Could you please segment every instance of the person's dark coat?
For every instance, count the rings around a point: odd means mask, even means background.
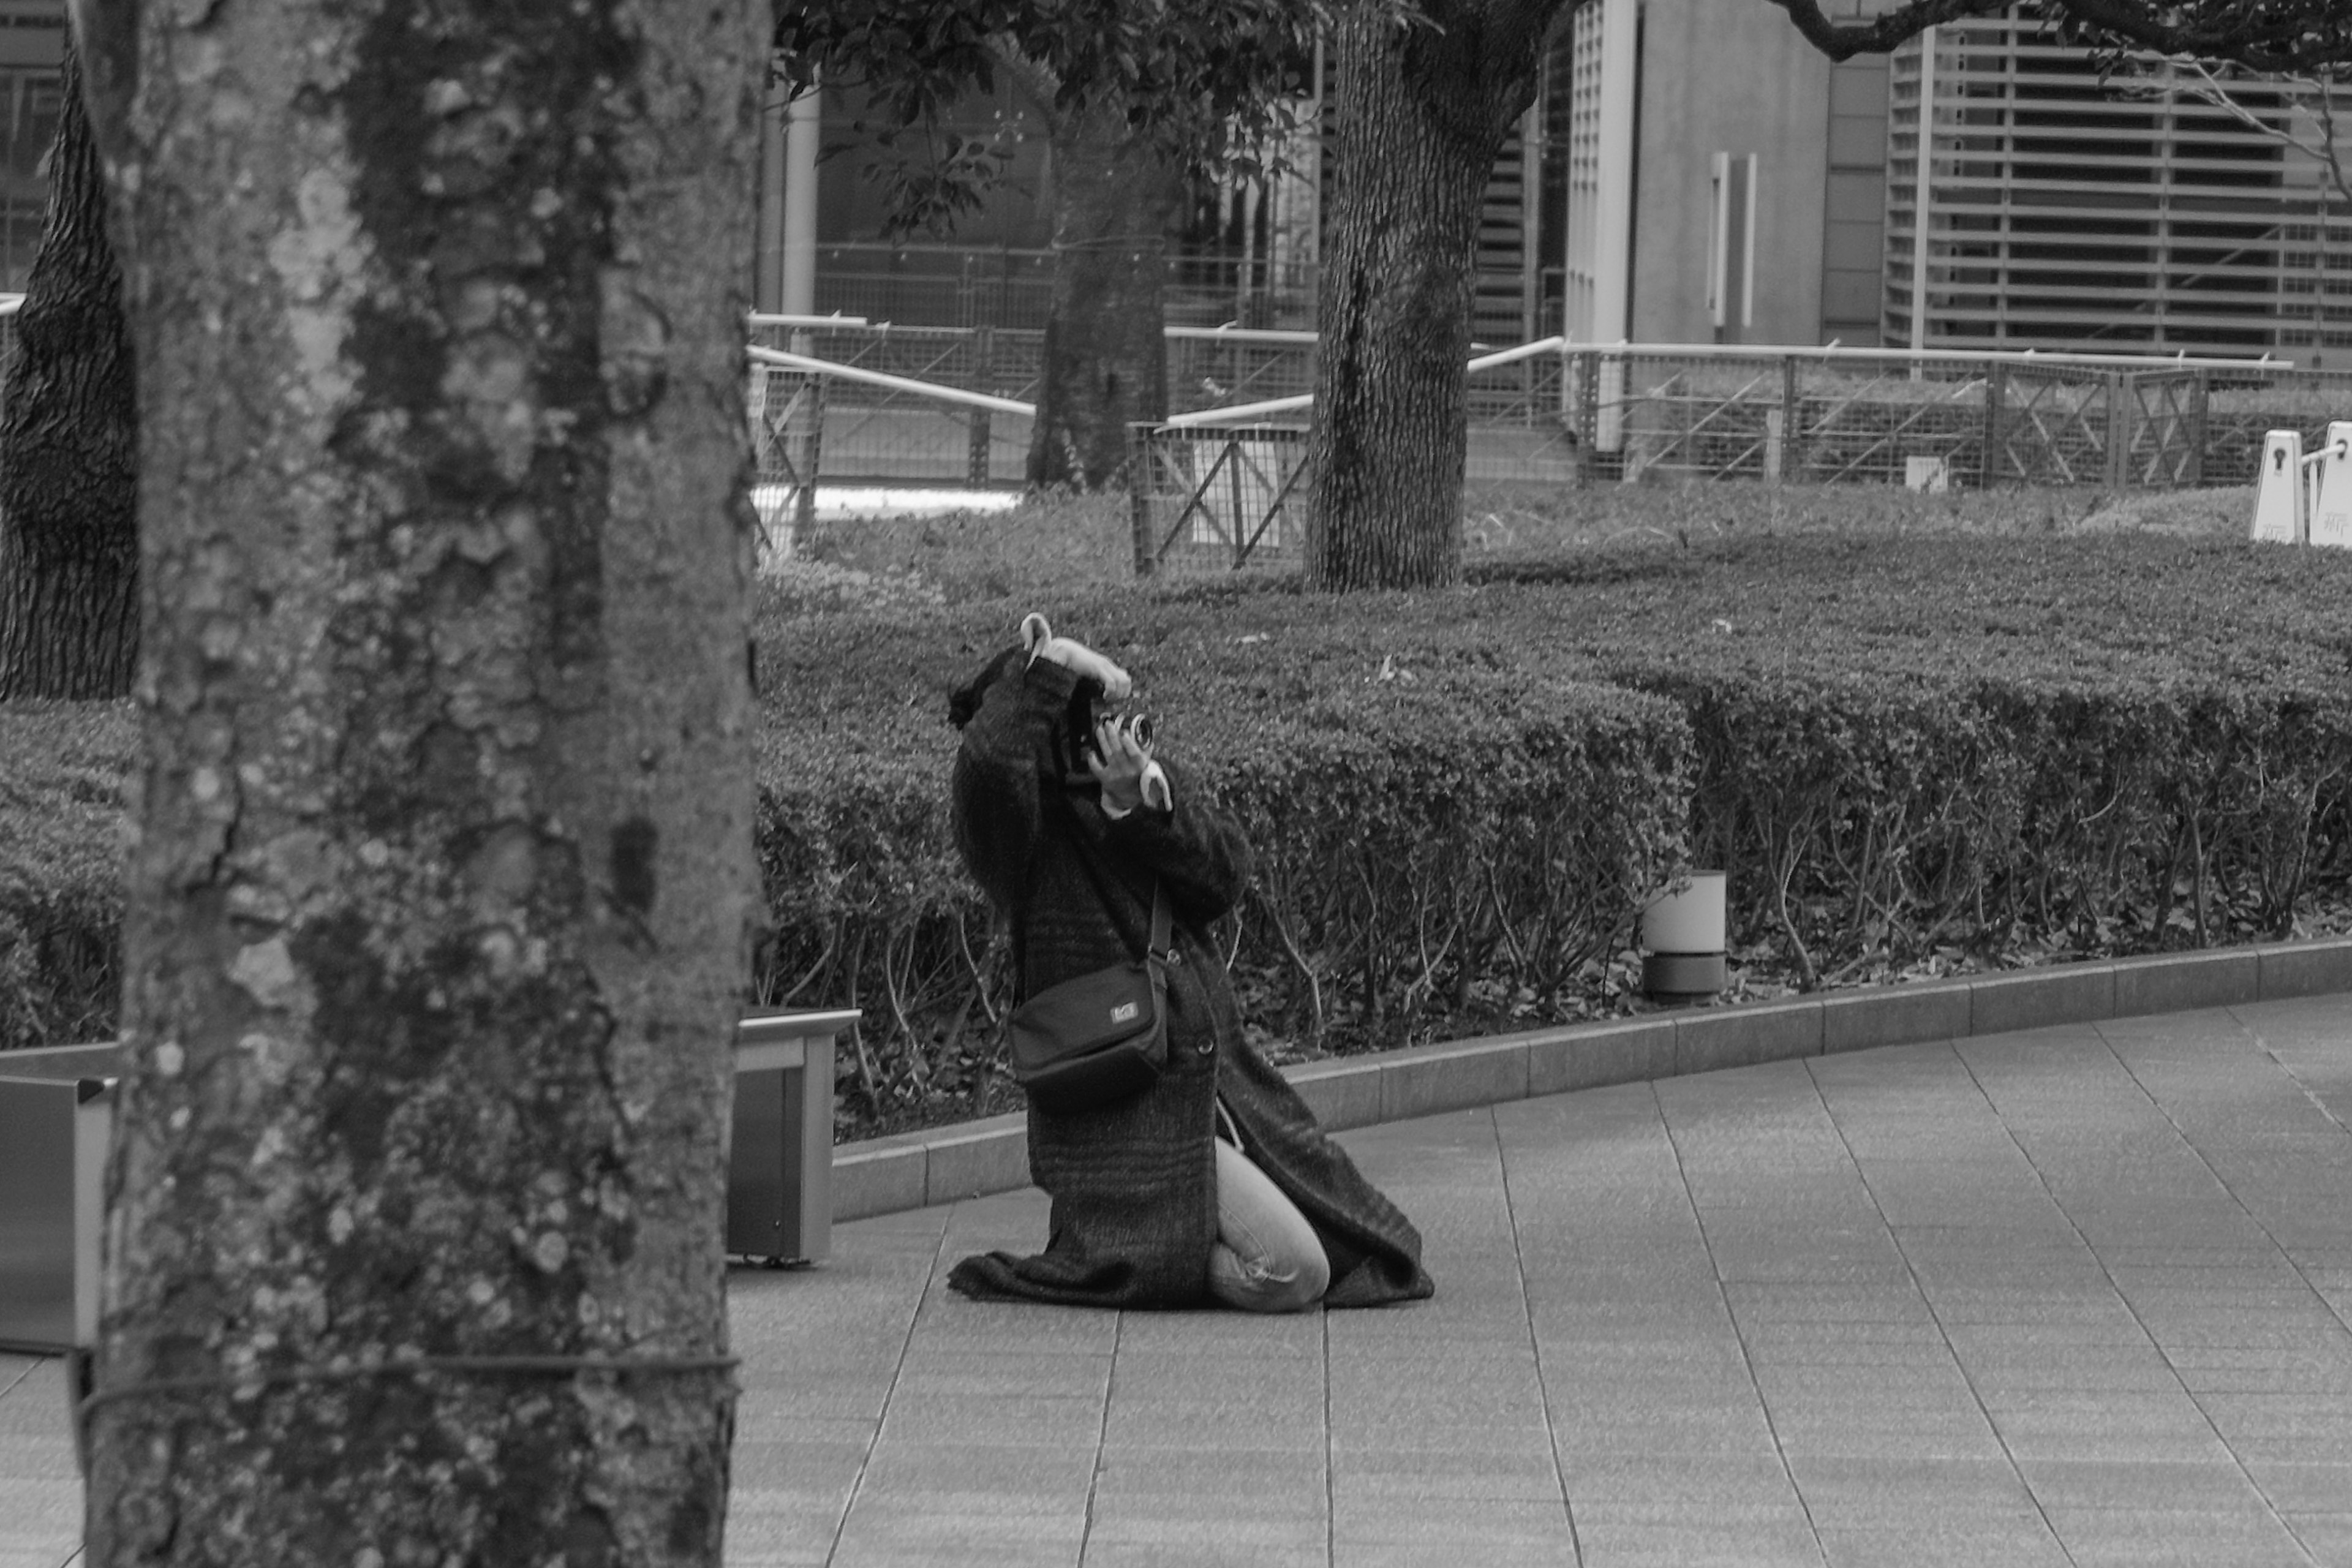
[[[957,717],[966,721],[951,784],[957,840],[969,867],[992,901],[1009,915],[1020,996],[1140,955],[1148,939],[1154,878],[1171,902],[1177,962],[1168,968],[1170,1066],[1151,1089],[1123,1102],[1076,1114],[1029,1109],[1030,1175],[1051,1198],[1050,1239],[1043,1254],[1022,1258],[1002,1252],[962,1259],[949,1282],[966,1295],[1121,1308],[1176,1308],[1207,1303],[1208,1260],[1217,1232],[1213,1142],[1214,1106],[1221,1094],[1244,1150],[1311,1222],[1333,1264],[1325,1306],[1370,1306],[1431,1295],[1416,1229],[1318,1129],[1310,1111],[1281,1075],[1244,1042],[1234,992],[1208,929],[1246,889],[1252,859],[1244,837],[1163,758],[1173,810],[1143,807],[1116,820],[1101,811],[1097,786],[1071,756],[1072,726],[1086,721],[1081,679],[1057,662],[1002,658],[958,700]]]

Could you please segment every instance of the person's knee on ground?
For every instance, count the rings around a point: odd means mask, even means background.
[[[1329,1285],[1329,1261],[1311,1226],[1270,1178],[1230,1143],[1221,1139],[1214,1142],[1218,1195],[1219,1235],[1210,1259],[1210,1289],[1215,1299],[1236,1309],[1259,1312],[1285,1312],[1303,1310],[1319,1300]]]

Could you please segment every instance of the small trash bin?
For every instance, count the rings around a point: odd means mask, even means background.
[[[834,1047],[837,1034],[859,1017],[856,1009],[827,1011],[761,1010],[746,1016],[738,1030],[734,1106],[730,1135],[726,1250],[776,1265],[819,1260],[828,1254],[832,1205]]]
[[[51,1354],[94,1342],[96,1335],[99,1244],[103,1216],[103,1177],[121,1053],[117,1044],[17,1049],[0,1056],[0,1350]]]

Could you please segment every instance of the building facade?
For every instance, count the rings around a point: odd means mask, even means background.
[[[2352,191],[2337,185],[2352,155],[2352,89],[2289,81],[2221,82],[2194,68],[2159,63],[2139,75],[2104,82],[2080,53],[2055,47],[2013,18],[1948,23],[1894,58],[1888,128],[1885,327],[1891,340],[1928,348],[2073,348],[2129,353],[2274,353],[2313,369],[2352,360]]]
[[[2352,361],[2352,89],[2283,81],[2217,85],[2185,67],[2112,81],[2014,16],[1945,24],[1894,53],[1832,65],[1763,0],[1588,0],[1570,14],[1549,52],[1538,100],[1498,160],[1478,240],[1477,339],[1495,345],[1561,331],[1579,342],[1810,343],[2277,355],[2314,368]],[[1010,87],[961,106],[959,131],[1004,148],[1007,175],[992,199],[947,235],[911,242],[885,234],[885,199],[857,154],[869,132],[849,94],[770,103],[755,299],[762,308],[837,310],[911,324],[1040,325],[1051,274],[1052,159],[1043,132]],[[1172,315],[1184,321],[1311,328],[1315,268],[1336,163],[1327,140],[1308,135],[1273,180],[1203,187],[1178,247]],[[0,0],[0,292],[24,289],[45,218],[44,159],[58,121],[62,0]],[[1302,118],[1328,125],[1320,100]],[[1887,0],[1846,0],[1859,13]]]
[[[1591,0],[1574,16],[1569,76],[1570,232],[1566,237],[1566,328],[1580,342],[1830,343],[1931,349],[2274,354],[2316,369],[2352,354],[2352,89],[2279,80],[2221,82],[2191,68],[2157,64],[2104,80],[2091,59],[2047,40],[2031,17],[1979,18],[1935,27],[1887,57],[1832,65],[1809,48],[1775,8],[1705,0]]]
[[[0,0],[0,292],[20,292],[25,289],[45,222],[47,186],[43,161],[55,135],[58,113],[64,13],[60,0]]]

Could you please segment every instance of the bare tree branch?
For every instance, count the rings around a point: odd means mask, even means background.
[[[2192,56],[2204,60],[2234,63],[2265,73],[2316,73],[2326,67],[2352,65],[2352,26],[2340,8],[2319,4],[2269,5],[2229,3],[2179,5],[2150,0],[2051,0],[2043,8],[2074,25],[2158,54]]]
[[[2288,128],[2292,121],[2273,125],[2247,108],[2232,95],[2231,86],[2202,61],[2179,57],[2170,63],[2196,77],[2184,89],[2207,104],[2223,110],[2252,129],[2318,163],[2346,199],[2352,200],[2352,188],[2336,145],[2333,107],[2328,84],[2305,78],[2289,77],[2272,79],[2284,92],[2286,107],[2311,110],[2319,134],[2306,141]]]
[[[2167,0],[2042,0],[2038,8],[2044,22],[2074,42],[2096,49],[2133,48],[2239,65],[2262,72],[2331,76],[2352,68],[2352,9],[2323,0],[2202,0],[2202,4],[2176,4]],[[1771,0],[1814,47],[1832,60],[1890,51],[1932,25],[2008,11],[2010,0],[1910,0],[1868,20],[1832,21],[1817,0]]]
[[[1785,12],[1801,35],[1832,61],[1843,61],[1860,54],[1887,53],[1930,26],[1958,19],[1999,14],[2007,9],[2011,0],[1912,0],[1867,21],[1832,22],[1822,11],[1817,0],[1769,0]]]

